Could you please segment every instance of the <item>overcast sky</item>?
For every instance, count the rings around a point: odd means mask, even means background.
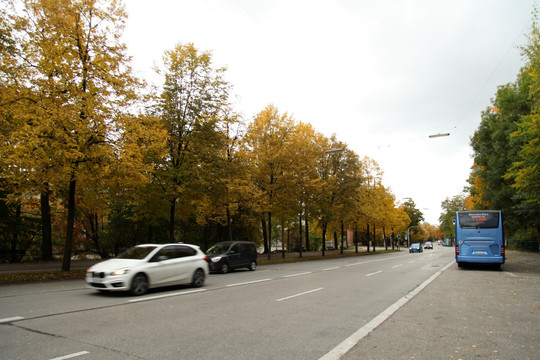
[[[274,104],[281,113],[287,112],[299,121],[311,123],[316,130],[328,136],[335,134],[361,157],[368,156],[376,161],[384,171],[383,182],[402,203],[406,197],[412,198],[429,223],[438,224],[441,201],[459,194],[466,185],[473,161],[469,141],[480,121],[481,112],[489,106],[498,86],[515,81],[519,70],[524,64],[519,47],[525,44],[532,25],[533,0],[420,0],[412,1],[390,0],[308,0],[304,1],[290,0],[126,0],[128,16],[125,37],[135,70],[148,81],[156,80],[151,67],[160,63],[164,51],[172,49],[176,44],[192,42],[199,50],[212,51],[215,67],[228,67],[227,79],[234,87],[236,108],[249,121],[269,104]],[[450,133],[450,137],[428,138],[438,133]]]

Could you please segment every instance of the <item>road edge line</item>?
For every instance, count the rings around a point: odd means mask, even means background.
[[[321,358],[318,360],[338,360],[357,344],[358,342],[376,328],[396,311],[417,295],[443,272],[453,264],[456,262],[453,260],[434,274],[425,281],[386,309],[366,324]]]

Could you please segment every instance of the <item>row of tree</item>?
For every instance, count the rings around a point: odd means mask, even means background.
[[[69,271],[72,254],[85,251],[107,257],[137,243],[186,241],[208,248],[214,242],[233,238],[251,240],[262,244],[268,254],[275,228],[292,229],[298,236],[296,247],[310,249],[310,225],[320,230],[323,255],[328,234],[343,233],[343,229],[356,229],[358,242],[394,237],[424,219],[412,200],[398,207],[393,194],[381,184],[382,172],[373,160],[360,157],[334,136],[329,138],[318,133],[310,124],[299,122],[270,104],[247,123],[232,108],[230,101],[231,85],[223,79],[226,69],[213,66],[211,53],[198,51],[193,44],[180,44],[164,54],[162,66],[157,70],[164,82],[159,89],[151,88],[133,75],[125,46],[120,40],[127,16],[119,0],[23,0],[14,2],[1,0],[0,45],[0,249],[12,261],[30,255],[47,261],[63,254],[62,270]]]
[[[526,62],[517,76],[516,81],[499,87],[491,104],[482,114],[481,123],[471,139],[471,143],[474,153],[474,164],[469,180],[470,187],[463,193],[443,202],[443,213],[440,218],[441,231],[452,236],[454,232],[452,222],[456,210],[467,209],[499,209],[503,211],[505,222],[505,233],[511,247],[539,251],[540,231],[540,56],[540,34],[535,17],[531,32],[528,38],[528,44],[521,49]]]

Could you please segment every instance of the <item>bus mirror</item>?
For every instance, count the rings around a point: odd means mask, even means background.
[[[454,225],[456,225],[456,221],[454,218],[452,221],[453,226]]]

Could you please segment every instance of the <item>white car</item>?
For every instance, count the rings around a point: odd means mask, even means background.
[[[136,246],[125,251],[115,258],[98,263],[88,269],[85,279],[88,287],[102,291],[128,291],[133,295],[142,295],[150,288],[182,284],[191,284],[195,287],[203,286],[209,270],[208,259],[198,246],[180,243],[174,244],[145,244]]]

